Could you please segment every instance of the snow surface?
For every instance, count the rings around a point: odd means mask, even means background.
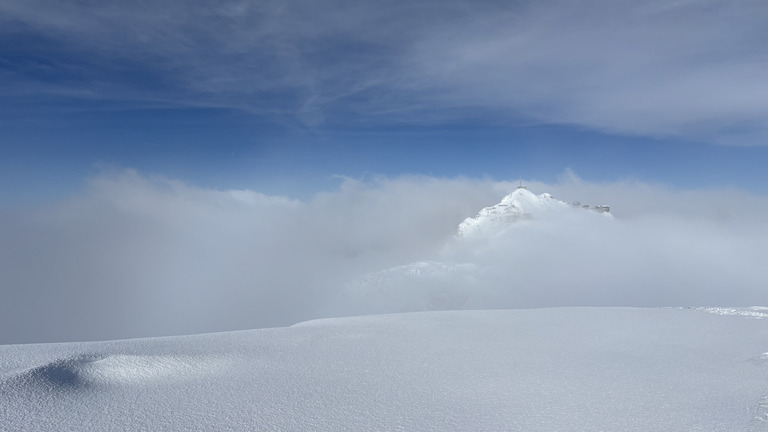
[[[768,431],[768,322],[760,316],[689,309],[565,308],[523,310],[434,312],[320,320],[282,328],[181,337],[81,343],[0,346],[0,431],[129,431],[240,430],[331,431],[392,430],[555,431]]]

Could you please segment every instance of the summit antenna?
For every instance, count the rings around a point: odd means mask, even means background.
[[[520,177],[519,184],[518,188],[516,189],[527,189],[522,183],[522,177]]]

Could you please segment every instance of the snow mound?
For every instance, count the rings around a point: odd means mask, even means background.
[[[215,373],[218,368],[225,367],[225,359],[163,356],[120,355],[90,355],[86,354],[55,360],[16,374],[8,379],[30,386],[38,386],[50,389],[67,390],[106,386],[139,385],[154,384],[164,381],[191,379],[202,375]]]

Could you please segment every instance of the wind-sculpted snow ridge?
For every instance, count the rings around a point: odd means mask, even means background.
[[[611,218],[609,206],[603,205],[594,206],[584,205],[578,202],[570,204],[555,199],[552,195],[545,193],[537,196],[522,186],[512,193],[504,197],[499,204],[484,208],[474,217],[465,219],[459,226],[457,230],[457,236],[463,238],[477,236],[486,236],[501,232],[516,222],[551,216],[576,209],[588,209],[607,216]]]
[[[737,308],[733,307],[701,307],[691,308],[693,309],[717,315],[736,316],[741,316],[756,319],[764,319],[768,318],[768,307],[759,307],[756,306],[752,307]]]
[[[569,308],[492,311],[430,312],[318,320],[282,328],[180,337],[106,342],[0,346],[0,430],[17,432],[82,431],[150,431],[222,430],[233,431],[375,431],[398,430],[440,431],[451,430],[543,432],[556,431],[600,431],[653,432],[660,431],[757,432],[768,428],[768,347],[766,321],[714,315],[689,309]]]

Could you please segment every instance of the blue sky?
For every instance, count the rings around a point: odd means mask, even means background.
[[[5,203],[48,199],[72,193],[89,177],[107,168],[132,168],[213,188],[245,188],[300,197],[338,186],[337,175],[353,177],[411,174],[553,181],[569,169],[592,181],[636,179],[687,189],[726,185],[762,194],[768,185],[763,167],[768,160],[768,42],[768,6],[762,1],[628,1],[548,2],[454,1],[388,2],[201,0],[152,3],[114,1],[94,6],[68,0],[1,0],[0,7],[0,177]]]

